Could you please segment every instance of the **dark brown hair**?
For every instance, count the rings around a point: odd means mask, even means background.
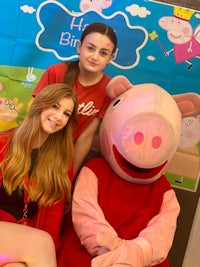
[[[117,38],[115,33],[113,29],[109,26],[103,23],[94,23],[89,25],[88,25],[83,32],[81,36],[80,41],[82,43],[84,41],[85,37],[91,33],[96,32],[107,36],[110,40],[113,43],[114,47],[112,52],[114,52],[116,48],[117,44]],[[69,66],[63,81],[65,83],[72,88],[74,88],[73,87],[75,80],[79,73],[79,67],[78,65],[79,61],[77,60],[78,61],[71,62]]]

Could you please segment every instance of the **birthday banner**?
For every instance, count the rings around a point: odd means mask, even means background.
[[[82,32],[88,24],[95,22],[103,22],[109,25],[115,30],[118,40],[117,48],[113,59],[104,72],[112,77],[119,75],[125,75],[133,84],[144,83],[155,83],[163,87],[171,94],[190,92],[200,93],[200,11],[162,3],[156,1],[140,0],[128,0],[124,1],[118,0],[72,0],[49,1],[35,0],[1,0],[0,5],[1,13],[0,22],[0,130],[5,130],[17,126],[23,119],[26,113],[32,93],[42,74],[49,65],[63,61],[72,61],[78,59],[77,46]],[[200,127],[200,116],[186,118],[183,125],[184,132],[189,133],[184,135],[184,152],[187,156],[184,162],[188,160],[189,155],[193,155],[191,162],[195,161],[194,174],[191,182],[190,173],[185,176],[181,174],[182,169],[177,173],[176,182],[173,175],[171,182],[190,190],[196,190],[199,175]],[[181,180],[187,181],[185,186]],[[189,134],[194,139],[188,139]],[[190,151],[185,152],[185,148]]]

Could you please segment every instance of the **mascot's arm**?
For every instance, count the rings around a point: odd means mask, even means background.
[[[105,254],[95,257],[92,261],[92,267],[99,267],[118,266],[123,267],[127,266],[136,267],[152,266],[161,263],[167,256],[172,244],[176,227],[177,218],[180,211],[180,207],[176,198],[175,194],[173,190],[170,190],[165,193],[162,206],[159,214],[154,217],[148,224],[146,228],[141,231],[137,238],[130,240],[124,240],[117,237],[107,232],[100,233],[97,237],[97,241],[99,245],[107,247],[111,251]]]
[[[72,207],[72,218],[75,230],[79,238],[81,243],[87,250],[92,256],[95,256],[103,253],[108,250],[103,247],[99,246],[96,241],[96,237],[99,232],[105,232],[103,231],[109,232],[117,236],[117,234],[110,224],[106,220],[104,216],[103,212],[99,206],[97,197],[98,193],[97,185],[98,187],[98,181],[96,175],[87,167],[83,167],[81,170],[77,180],[73,196]]]

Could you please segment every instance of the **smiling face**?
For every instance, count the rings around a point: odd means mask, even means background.
[[[138,183],[150,183],[160,178],[168,162],[171,158],[176,150],[180,139],[181,129],[181,114],[173,98],[164,90],[158,86],[153,84],[141,84],[134,86],[120,95],[112,101],[107,110],[102,121],[100,131],[100,139],[102,152],[105,158],[113,170],[122,178],[128,181]],[[113,84],[113,90],[117,87]]]
[[[112,59],[112,55],[114,47],[114,45],[111,41],[106,35],[95,32],[92,32],[86,36],[82,43],[79,44],[78,49],[78,53],[80,54],[79,59],[79,65],[82,70],[89,72],[97,73],[102,71],[110,61]]]
[[[74,108],[74,103],[72,99],[64,97],[52,106],[43,110],[41,114],[41,126],[43,138],[47,138],[49,135],[54,133],[64,128],[68,122]]]

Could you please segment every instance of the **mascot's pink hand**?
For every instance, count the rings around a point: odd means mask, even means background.
[[[108,232],[102,232],[104,233],[100,233],[97,237],[97,243],[101,246],[106,247],[110,249],[110,252],[108,252],[102,255],[93,258],[91,267],[129,267],[141,267],[145,266],[143,260],[143,256],[142,251],[139,246],[135,244],[133,240],[124,240]]]

